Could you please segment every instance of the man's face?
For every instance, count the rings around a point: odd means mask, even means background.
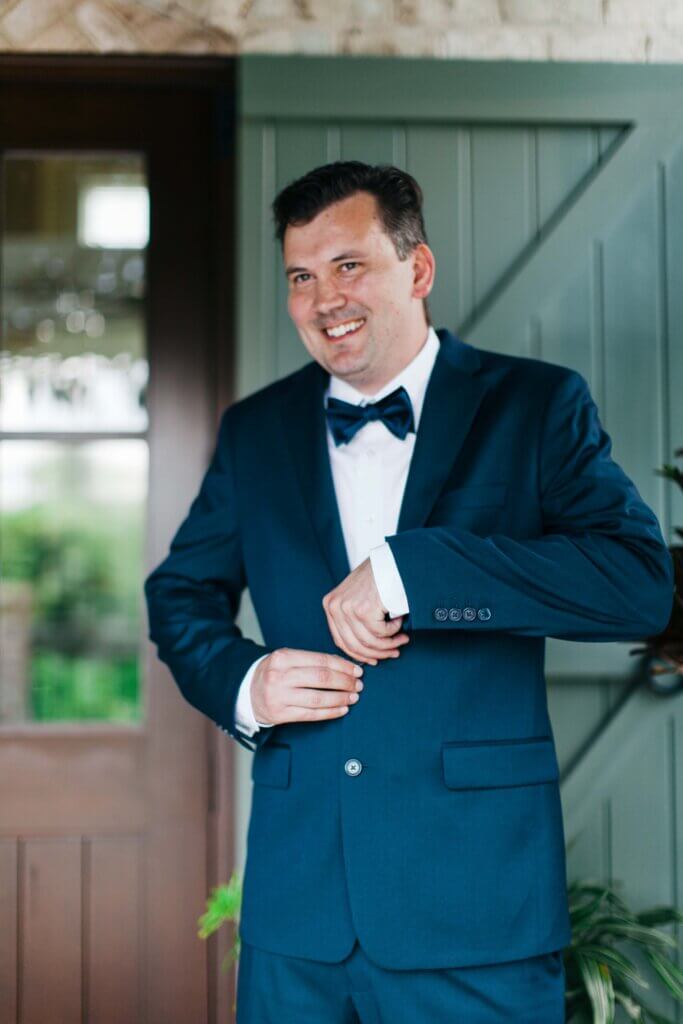
[[[309,354],[328,371],[370,394],[379,389],[409,362],[425,340],[427,328],[422,299],[432,289],[434,258],[426,244],[419,245],[405,261],[400,261],[392,241],[384,231],[378,215],[375,197],[368,192],[359,192],[326,208],[305,226],[287,226],[284,238],[283,257],[288,280],[288,311]],[[353,326],[348,333],[335,337],[325,329]]]

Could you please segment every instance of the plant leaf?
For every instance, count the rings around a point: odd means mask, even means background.
[[[664,947],[677,948],[677,941],[669,934],[638,922],[630,918],[613,915],[604,917],[596,927],[595,938],[602,938],[606,936],[626,939],[641,945],[652,946],[660,948]]]
[[[608,947],[587,944],[581,947],[580,954],[593,959],[599,963],[605,964],[611,971],[627,980],[635,983],[644,988],[650,988],[649,984],[638,971],[634,963],[621,953]]]
[[[679,1002],[683,1002],[683,970],[675,963],[667,957],[649,949],[645,951],[647,957],[655,970],[671,993]]]
[[[683,913],[675,908],[668,906],[658,906],[636,913],[635,917],[638,922],[648,926],[683,922]]]
[[[576,957],[593,1010],[594,1019],[593,1024],[614,1024],[615,1003],[613,986],[609,970],[591,958],[577,952]]]
[[[234,871],[228,884],[214,887],[206,903],[207,910],[198,920],[199,930],[197,935],[201,938],[207,938],[212,934],[226,921],[238,921],[241,901],[241,883],[236,871]]]
[[[619,1003],[624,1009],[630,1020],[637,1021],[643,1021],[643,1015],[642,1007],[628,994],[615,988],[615,1001]]]

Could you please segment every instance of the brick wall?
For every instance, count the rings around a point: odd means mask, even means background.
[[[135,4],[113,0],[0,0],[0,51],[63,52],[232,53],[236,52],[407,55],[459,58],[656,62],[683,61],[683,0],[144,0]]]

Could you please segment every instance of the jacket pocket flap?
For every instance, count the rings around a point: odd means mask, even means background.
[[[287,788],[290,783],[291,749],[289,745],[266,741],[253,755],[251,776],[254,783],[279,788]]]
[[[509,484],[502,482],[481,484],[456,488],[445,492],[437,500],[438,506],[463,507],[503,506]]]
[[[549,736],[524,740],[465,741],[445,742],[442,747],[443,775],[446,786],[453,789],[473,789],[506,787],[535,784],[554,781],[560,777],[553,740]]]

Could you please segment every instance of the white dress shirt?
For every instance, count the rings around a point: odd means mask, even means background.
[[[395,534],[404,490],[417,433],[411,432],[402,440],[391,433],[382,421],[376,420],[363,425],[348,443],[336,446],[328,425],[327,432],[328,449],[334,486],[349,564],[352,570],[369,557],[379,595],[391,617],[408,614],[409,609],[407,598],[392,552],[384,537]],[[361,405],[377,401],[402,385],[410,395],[416,431],[419,424],[427,385],[440,345],[435,329],[430,326],[425,343],[409,364],[373,396],[368,396],[332,374],[324,398],[333,397]],[[241,682],[235,708],[236,725],[250,737],[261,727],[273,724],[256,721],[250,696],[251,679],[257,666],[267,653],[252,664]]]

